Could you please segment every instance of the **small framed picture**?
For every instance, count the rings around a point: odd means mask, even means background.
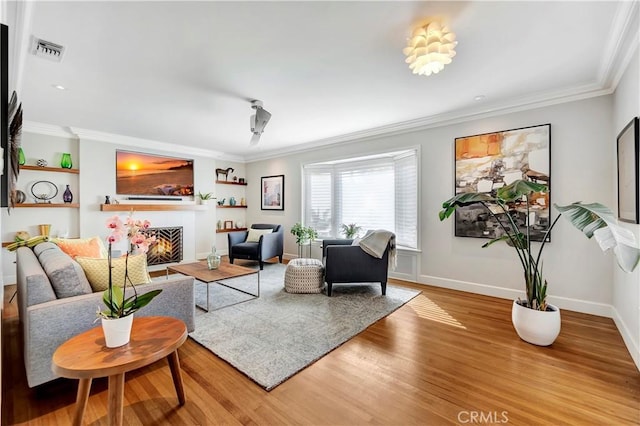
[[[618,218],[622,221],[636,224],[640,223],[640,196],[638,183],[640,179],[639,164],[640,160],[639,121],[638,117],[634,117],[625,127],[620,133],[617,138],[618,197]]]
[[[284,175],[277,175],[273,176],[261,177],[261,210],[284,210]]]
[[[225,220],[224,223],[224,229],[234,229],[233,222],[232,220]]]

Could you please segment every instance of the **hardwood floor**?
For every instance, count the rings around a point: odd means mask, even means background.
[[[421,295],[268,393],[241,373],[190,339],[179,350],[187,402],[179,407],[169,369],[161,361],[126,375],[124,422],[131,425],[207,425],[230,424],[259,425],[301,424],[306,425],[420,425],[502,423],[517,425],[551,424],[596,425],[640,425],[640,376],[612,320],[562,310],[562,331],[556,342],[549,348],[537,347],[520,341],[510,323],[511,301],[425,286],[411,286],[424,290]],[[8,303],[14,290],[6,286],[3,327],[2,424],[62,425],[71,423],[73,416],[77,382],[63,378],[30,390],[26,384],[19,335],[16,302]],[[96,379],[93,383],[85,416],[85,424],[101,425],[107,422],[107,379]]]

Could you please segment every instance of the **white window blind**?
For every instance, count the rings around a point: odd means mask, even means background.
[[[304,183],[304,224],[317,230],[320,237],[327,238],[341,237],[340,225],[354,223],[366,230],[371,229],[385,229],[396,233],[397,244],[406,247],[417,248],[417,221],[418,191],[417,150],[411,150],[400,153],[392,153],[371,158],[346,160],[329,163],[310,164],[303,167]]]
[[[418,220],[418,181],[417,158],[414,151],[413,155],[406,155],[397,157],[394,164],[395,182],[395,209],[396,213],[395,222],[395,232],[398,241],[402,241],[402,245],[411,248],[417,248],[418,238],[417,226]]]
[[[386,164],[360,164],[350,169],[348,164],[341,164],[336,171],[336,214],[338,221],[338,225],[355,223],[365,229],[382,229],[393,230],[395,221],[394,202],[394,186],[395,186],[393,165],[387,161]]]
[[[332,177],[332,170],[321,168],[309,168],[305,170],[305,184],[304,188],[305,212],[304,221],[305,225],[313,227],[318,233],[320,237],[332,237],[332,206],[333,202]]]

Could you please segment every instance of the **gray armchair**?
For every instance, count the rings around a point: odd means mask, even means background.
[[[332,287],[334,283],[366,283],[381,282],[381,287],[382,295],[386,295],[386,288],[388,272],[388,266],[389,246],[385,251],[381,259],[372,256],[363,251],[361,247],[351,245],[353,240],[349,239],[338,239],[334,240],[323,240],[323,255],[325,271],[325,280],[327,284],[327,294],[330,298],[332,294]]]
[[[258,242],[246,242],[249,231],[240,231],[228,233],[228,240],[229,260],[232,265],[235,259],[242,259],[255,260],[259,262],[260,270],[262,270],[264,261],[277,256],[282,264],[283,254],[283,229],[281,225],[275,224],[253,224],[250,228],[257,229],[272,229],[272,233],[261,235]]]

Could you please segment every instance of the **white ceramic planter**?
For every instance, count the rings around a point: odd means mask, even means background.
[[[541,346],[547,346],[552,344],[560,333],[561,325],[561,320],[559,308],[550,304],[547,305],[551,311],[540,311],[527,308],[520,305],[514,300],[512,308],[512,322],[517,333],[521,339],[529,343]]]
[[[108,319],[102,318],[101,321],[107,347],[111,347],[112,348],[122,346],[126,344],[130,341],[130,337],[133,319],[133,314],[121,318],[113,319]]]

